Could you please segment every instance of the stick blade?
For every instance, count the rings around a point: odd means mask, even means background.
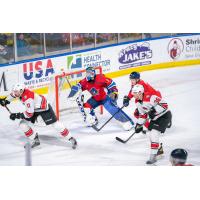
[[[127,142],[118,137],[116,137],[116,140],[122,143],[126,143]]]
[[[100,129],[96,128],[98,127],[94,125],[90,126],[96,131],[99,132]]]

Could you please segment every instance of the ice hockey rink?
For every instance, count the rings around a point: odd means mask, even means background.
[[[64,166],[68,165],[73,166],[82,166],[86,165],[93,166],[145,166],[145,163],[149,156],[149,141],[148,136],[141,133],[134,135],[128,143],[123,144],[115,140],[116,136],[126,139],[133,131],[125,132],[120,124],[113,119],[110,123],[105,126],[99,133],[91,128],[85,126],[80,113],[69,113],[61,116],[61,120],[76,138],[78,142],[78,146],[76,150],[71,149],[70,143],[66,142],[59,134],[55,133],[53,129],[39,125],[34,128],[39,134],[41,142],[41,147],[32,151],[32,164],[36,166]],[[142,72],[141,75],[142,79],[149,83],[157,89],[161,91],[163,97],[168,103],[173,115],[173,124],[171,129],[167,129],[166,133],[162,135],[160,139],[163,144],[164,152],[164,157],[155,164],[161,166],[170,165],[169,160],[169,155],[172,150],[176,148],[185,148],[188,152],[188,162],[196,165],[200,165],[200,121],[199,117],[200,107],[200,66],[194,66],[182,67]],[[2,106],[0,109],[0,166],[20,166],[25,164],[25,154],[24,147],[25,137],[18,128],[19,120],[11,121],[9,118],[9,113]],[[114,79],[119,89],[119,96],[118,105],[122,107],[122,102],[123,96],[129,92],[130,86],[128,75]],[[98,114],[100,127],[110,116],[105,110],[103,115]],[[135,107],[133,99],[128,108],[123,109],[134,119],[133,114]],[[12,111],[18,110],[13,102],[13,105],[8,105]]]

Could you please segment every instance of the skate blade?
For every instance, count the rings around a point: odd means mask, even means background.
[[[163,157],[164,159],[164,154],[160,154],[162,155],[157,155],[156,158],[158,160],[162,159]]]

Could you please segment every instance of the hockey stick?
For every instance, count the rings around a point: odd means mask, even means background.
[[[117,112],[113,114],[111,118],[109,118],[99,129],[96,125],[92,125],[91,127],[98,132],[107,124],[114,118],[114,116],[124,108],[124,104]]]
[[[116,137],[116,140],[122,143],[126,143],[132,138],[135,133],[134,131],[126,140],[124,140],[118,137]]]
[[[6,104],[5,107],[10,114],[12,114],[12,112],[10,110],[7,106]]]

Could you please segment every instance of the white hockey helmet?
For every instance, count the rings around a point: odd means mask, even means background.
[[[144,87],[142,85],[138,84],[137,84],[133,87],[132,92],[133,93],[140,93],[138,92],[144,93]]]
[[[16,97],[20,97],[23,92],[24,92],[25,86],[26,85],[18,83],[14,85],[13,84],[12,90],[12,94]]]

